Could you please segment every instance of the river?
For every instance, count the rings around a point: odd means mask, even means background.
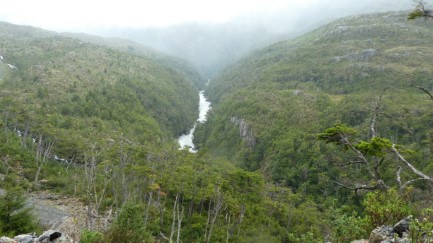
[[[197,152],[193,143],[193,134],[195,130],[198,123],[203,123],[207,120],[207,116],[206,116],[208,112],[211,108],[211,104],[206,98],[203,93],[205,92],[200,90],[199,95],[199,116],[197,120],[192,128],[189,132],[190,133],[182,135],[178,138],[178,142],[180,146],[180,150],[188,146],[189,147],[189,151],[193,153]]]

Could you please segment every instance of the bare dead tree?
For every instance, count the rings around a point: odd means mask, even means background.
[[[223,194],[219,191],[219,187],[217,186],[215,186],[214,201],[214,206],[212,210],[212,218],[208,217],[208,223],[206,224],[210,224],[209,229],[209,230],[206,235],[207,236],[206,241],[208,243],[210,242],[211,237],[213,229],[214,226],[217,218],[218,218],[219,214],[222,210],[223,202]],[[210,216],[210,215],[211,214],[207,215]]]
[[[170,233],[169,242],[173,242],[173,237],[175,232],[176,214],[176,210],[178,210],[179,197],[179,193],[177,193],[176,196],[173,208],[172,215],[172,222],[171,229]]]
[[[238,229],[238,232],[237,232],[239,235],[240,227],[240,226],[242,222],[246,211],[245,205],[246,204],[242,203],[238,219],[237,220],[231,228],[229,234],[228,239],[231,238],[235,230]]]
[[[415,9],[409,13],[408,19],[411,20],[417,19],[418,18],[422,18],[426,19],[429,18],[433,18],[433,12],[430,10],[426,8],[426,2],[421,0],[419,1],[417,1],[417,5]]]
[[[145,212],[144,225],[144,229],[146,229],[148,220],[149,212],[150,207],[152,202],[153,196],[153,191],[152,189],[149,193],[148,200]],[[153,184],[155,180],[153,178],[150,182],[150,186],[151,185]]]
[[[94,195],[97,193],[96,188],[96,158],[98,151],[96,151],[96,145],[92,143],[91,148],[91,153],[90,158],[85,159],[85,179],[86,183],[87,201],[87,212],[86,225],[87,229],[92,230],[93,228],[93,218],[95,217],[94,212],[94,206],[93,199],[91,198],[96,198],[96,202],[97,200],[97,195]]]
[[[429,183],[433,183],[433,178],[425,174],[416,168],[413,164],[406,160],[396,148],[396,144],[392,144],[391,148],[398,160],[402,161],[412,172],[418,176],[419,177],[411,180],[409,180],[402,184],[400,175],[403,168],[399,166],[397,172],[396,177],[399,187],[400,191],[405,188],[409,185],[417,181],[421,180],[425,180],[431,182]]]
[[[184,213],[184,208],[182,205],[182,210],[179,210],[179,203],[178,203],[176,208],[177,214],[177,236],[176,243],[180,243],[180,236],[182,221]]]
[[[27,120],[26,123],[24,132],[21,137],[21,145],[23,148],[27,148],[27,140],[29,132],[29,128],[30,124],[29,125],[29,120]]]
[[[42,135],[39,135],[38,145],[36,149],[35,160],[36,166],[37,164],[37,169],[34,181],[34,184],[37,186],[39,183],[39,177],[42,167],[46,164],[48,160],[51,156],[51,152],[54,144],[54,142],[49,142],[45,141],[42,139]]]
[[[382,90],[382,91],[374,105],[373,113],[372,118],[370,125],[371,137],[372,138],[376,137],[376,121],[378,116],[380,112],[381,106],[386,89]]]

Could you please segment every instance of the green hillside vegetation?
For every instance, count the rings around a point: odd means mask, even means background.
[[[201,74],[196,69],[193,65],[184,60],[170,56],[165,55],[165,54],[143,46],[132,41],[123,39],[115,38],[104,38],[96,36],[82,34],[70,33],[62,33],[62,35],[79,39],[88,42],[100,45],[105,46],[125,52],[131,55],[138,56],[142,56],[150,58],[154,61],[171,68],[193,81],[195,85],[199,90],[203,90],[205,85],[207,81],[203,79]]]
[[[290,188],[295,192],[320,204],[331,198],[338,199],[338,206],[343,206],[347,212],[364,210],[361,203],[367,190],[362,190],[356,195],[352,189],[357,185],[371,184],[367,166],[353,162],[357,154],[340,146],[327,144],[317,139],[317,135],[335,124],[347,124],[357,130],[356,138],[368,142],[371,135],[370,126],[378,98],[383,95],[375,126],[379,136],[402,145],[413,152],[404,155],[425,173],[432,175],[432,109],[433,103],[425,93],[415,86],[432,91],[433,61],[433,52],[431,48],[433,29],[431,20],[407,21],[407,13],[386,13],[345,18],[334,22],[296,39],[278,43],[258,50],[220,73],[208,86],[206,92],[213,104],[213,109],[207,122],[196,129],[195,144],[202,150],[209,152],[213,158],[229,159],[233,164],[250,171],[260,171],[267,179],[278,185]],[[385,156],[379,172],[387,185],[397,188],[396,173],[398,166],[402,166],[391,153]],[[416,189],[409,204],[419,200],[428,205],[431,196],[421,191],[432,188],[428,182],[413,184]],[[406,168],[401,174],[406,181],[417,177]]]
[[[7,125],[22,130],[28,129],[35,135],[43,134],[46,139],[56,140],[56,151],[64,157],[77,156],[67,151],[74,144],[90,144],[93,139],[97,138],[104,141],[111,138],[125,136],[133,142],[145,143],[150,142],[157,144],[170,141],[178,135],[188,130],[197,115],[198,88],[193,85],[199,75],[190,70],[180,72],[175,69],[183,69],[180,65],[174,69],[163,63],[164,56],[157,60],[149,55],[133,55],[114,49],[59,35],[39,38],[45,34],[41,30],[42,34],[34,34],[31,39],[26,33],[1,36],[0,54],[4,57],[2,67],[1,100],[4,119],[9,120]],[[2,33],[8,33],[9,24],[3,24]],[[8,68],[7,63],[17,68]],[[192,75],[183,75],[188,72]]]
[[[407,22],[405,13],[387,13],[346,18],[332,23],[299,38],[275,44],[256,51],[219,74],[205,90],[213,103],[208,121],[198,127],[194,136],[200,152],[193,154],[178,148],[174,138],[190,128],[197,116],[198,90],[204,87],[198,73],[185,63],[127,41],[71,34],[62,35],[28,27],[0,23],[0,54],[4,58],[0,64],[0,173],[0,188],[23,188],[27,190],[46,190],[82,199],[87,207],[86,229],[82,228],[82,242],[346,242],[367,237],[372,229],[383,224],[392,224],[410,214],[427,220],[411,224],[413,242],[431,230],[431,184],[424,179],[404,184],[418,177],[406,165],[396,158],[395,149],[416,167],[428,175],[433,175],[432,160],[433,146],[432,101],[419,87],[432,91],[433,54],[431,49],[433,26],[429,21]],[[116,215],[108,230],[98,227],[98,219],[103,219],[110,211]],[[364,190],[371,185],[377,185],[377,190]],[[371,162],[375,173],[371,169],[364,161]],[[400,187],[396,179],[396,173],[400,174]]]
[[[427,137],[426,128],[430,126],[428,119],[432,104],[424,93],[411,85],[420,86],[430,90],[433,88],[430,78],[432,74],[432,52],[431,47],[433,27],[429,21],[408,22],[404,13],[388,13],[347,18],[332,23],[297,39],[279,43],[256,51],[223,72],[211,82],[206,91],[214,107],[208,123],[197,130],[197,142],[212,153],[225,156],[253,169],[259,169],[260,165],[248,162],[248,158],[253,155],[252,161],[277,163],[269,157],[290,150],[303,148],[302,142],[316,143],[314,135],[337,122],[341,122],[360,128],[368,128],[371,118],[374,102],[385,89],[384,112],[378,125],[382,136],[392,138],[401,143],[417,144]],[[239,126],[230,119],[235,117],[244,120],[255,139],[255,146],[246,146],[239,135]],[[294,161],[285,154],[282,158],[288,161]],[[299,155],[306,156],[305,150]],[[306,160],[313,159],[307,155]]]

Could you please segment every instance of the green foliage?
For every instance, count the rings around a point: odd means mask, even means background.
[[[289,242],[299,243],[310,242],[319,242],[323,241],[322,238],[323,237],[319,237],[315,236],[314,232],[310,231],[306,231],[308,232],[300,234],[289,233],[288,238]]]
[[[401,195],[394,189],[390,189],[385,192],[376,191],[367,194],[363,202],[365,209],[367,219],[371,228],[374,228],[385,224],[392,225],[405,217],[412,214],[413,211],[408,201],[407,197]]]
[[[80,242],[85,243],[91,243],[102,242],[104,236],[101,232],[93,231],[85,229],[85,230],[82,231],[80,237]]]
[[[362,239],[370,233],[366,230],[369,228],[368,222],[365,217],[358,216],[356,212],[349,214],[344,213],[341,208],[337,208],[333,206],[330,211],[330,221],[332,232],[332,242],[350,242],[357,239]]]
[[[376,137],[373,137],[370,142],[362,141],[355,145],[355,148],[362,152],[363,154],[368,155],[383,157],[386,155],[386,149],[390,149],[392,145],[391,141],[388,139]]]
[[[144,209],[141,205],[131,203],[127,203],[123,205],[120,213],[103,242],[131,242],[129,243],[138,242],[153,242],[152,238],[148,232],[145,229],[143,213]]]
[[[16,136],[15,128],[24,130],[28,123],[33,137],[42,134],[45,140],[55,142],[54,153],[63,158],[72,159],[88,166],[64,166],[52,160],[40,176],[47,181],[40,188],[69,194],[87,199],[100,213],[109,208],[118,209],[118,217],[104,236],[92,231],[83,231],[82,242],[133,242],[162,241],[162,233],[168,237],[172,231],[172,223],[180,223],[180,239],[185,242],[203,242],[213,223],[212,242],[252,242],[322,242],[327,235],[337,242],[366,237],[370,228],[382,223],[394,223],[412,211],[408,200],[394,191],[354,195],[336,185],[335,181],[369,181],[366,165],[346,163],[354,152],[323,144],[320,140],[340,145],[342,136],[348,139],[365,155],[384,158],[391,142],[385,136],[417,152],[409,155],[416,165],[430,166],[433,144],[426,129],[432,129],[431,102],[415,89],[408,89],[407,79],[431,89],[432,64],[431,39],[432,27],[419,22],[405,23],[403,14],[389,13],[337,21],[295,40],[278,43],[257,51],[222,72],[207,86],[207,93],[214,103],[208,122],[198,126],[195,136],[199,154],[178,151],[173,138],[188,129],[197,115],[197,87],[204,87],[199,77],[187,64],[141,48],[131,43],[111,43],[100,45],[104,40],[80,37],[83,41],[50,33],[0,24],[2,55],[20,69],[5,72],[0,87],[0,117],[4,125],[0,132],[0,173],[7,174],[4,184],[25,184],[34,178],[34,145],[31,140]],[[389,88],[389,97],[384,98],[377,124],[381,137],[370,139],[369,133],[355,133],[369,127],[371,120],[371,102],[384,87]],[[384,160],[379,172],[387,182],[394,182],[395,171],[388,160]],[[402,178],[410,178],[407,173],[402,172]],[[338,204],[332,204],[333,198],[338,198]],[[341,168],[333,165],[348,165]]]
[[[418,218],[414,219],[410,222],[409,231],[410,229],[410,239],[414,242],[431,242],[432,239],[433,241],[433,209],[430,207],[421,210],[421,212]]]
[[[333,143],[340,144],[342,139],[347,139],[356,134],[356,130],[344,124],[337,124],[332,127],[327,129],[326,129],[324,133],[320,133],[317,135],[319,140],[323,140],[327,143]]]
[[[99,39],[81,40],[35,29],[0,23],[2,55],[8,62],[19,68],[8,71],[0,85],[0,106],[8,125],[24,131],[28,122],[30,132],[34,138],[41,134],[44,138],[55,142],[54,153],[63,158],[74,158],[82,162],[88,146],[97,140],[100,144],[116,138],[125,137],[131,142],[139,144],[150,143],[154,144],[171,143],[173,138],[188,130],[197,116],[198,90],[196,85],[200,86],[200,75],[189,65],[182,61],[136,45],[137,52],[131,53],[120,40],[115,44],[109,41],[103,41]]]
[[[0,195],[0,235],[13,236],[20,234],[31,232],[38,231],[40,230],[31,211],[32,209],[25,206],[25,198],[22,189],[18,188],[10,188],[4,195]]]
[[[408,16],[408,20],[413,20],[421,17],[425,17],[425,13],[419,9],[418,8],[410,12]]]

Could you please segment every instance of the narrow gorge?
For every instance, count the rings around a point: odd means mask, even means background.
[[[207,118],[207,114],[208,112],[211,108],[211,104],[206,98],[204,95],[204,91],[203,90],[199,92],[199,116],[197,120],[191,129],[188,134],[184,134],[182,135],[178,138],[178,142],[180,146],[180,149],[184,149],[185,147],[189,147],[189,151],[193,153],[197,152],[193,143],[193,134],[195,130],[198,123],[202,123],[206,122]]]

